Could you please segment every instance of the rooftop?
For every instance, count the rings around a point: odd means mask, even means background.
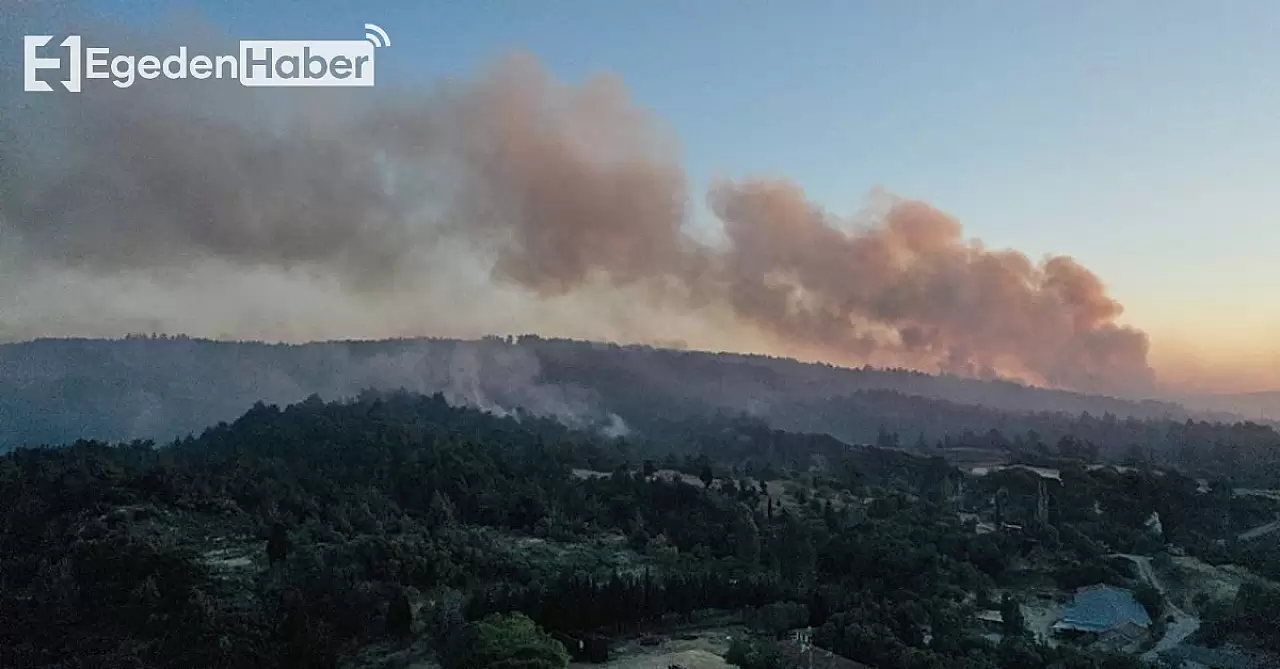
[[[981,610],[976,613],[976,618],[984,622],[999,623],[1004,623],[1002,611],[996,610]]]
[[[1137,602],[1130,590],[1100,584],[1083,588],[1077,591],[1071,603],[1063,608],[1061,620],[1054,625],[1055,629],[1063,629],[1099,633],[1114,629],[1126,623],[1131,623],[1142,628],[1148,628],[1152,621],[1143,606]]]

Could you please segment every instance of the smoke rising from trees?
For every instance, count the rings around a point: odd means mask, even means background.
[[[7,93],[0,110],[0,339],[63,334],[69,323],[95,336],[151,327],[214,336],[264,336],[254,322],[288,320],[281,337],[479,334],[501,323],[509,328],[641,341],[688,339],[762,347],[852,364],[867,362],[978,376],[1005,376],[1085,390],[1139,390],[1152,382],[1145,333],[1116,324],[1122,310],[1097,276],[1067,256],[1039,260],[965,239],[959,222],[925,203],[882,196],[872,212],[845,219],[826,213],[792,182],[751,178],[717,183],[705,197],[724,232],[722,242],[700,242],[689,234],[691,193],[674,140],[608,75],[573,84],[557,81],[528,56],[502,59],[474,80],[446,82],[424,91],[262,91],[187,82],[141,82],[124,91],[89,85],[81,95]],[[223,314],[216,328],[201,313]]]

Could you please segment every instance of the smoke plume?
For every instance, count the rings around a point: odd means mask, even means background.
[[[722,243],[699,242],[688,234],[691,196],[675,143],[612,76],[600,76],[575,85],[554,80],[529,56],[504,58],[474,79],[411,92],[380,88],[375,95],[306,90],[270,91],[168,82],[139,82],[125,91],[90,84],[81,95],[24,95],[6,83],[0,119],[0,338],[66,334],[120,334],[111,330],[152,326],[210,336],[374,336],[471,333],[502,328],[648,341],[685,340],[721,348],[751,344],[846,363],[868,362],[979,376],[1005,376],[1078,389],[1136,389],[1151,381],[1145,333],[1116,324],[1122,310],[1098,277],[1067,256],[1035,261],[1018,252],[989,249],[965,238],[959,222],[923,202],[880,196],[877,211],[845,219],[828,214],[787,181],[751,179],[718,183],[706,197],[724,233]]]

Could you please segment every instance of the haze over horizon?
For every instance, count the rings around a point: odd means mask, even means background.
[[[775,354],[842,364],[898,365],[1107,393],[1246,392],[1280,388],[1280,311],[1274,284],[1280,140],[1276,76],[1258,55],[1280,52],[1261,27],[1280,25],[1280,7],[1240,4],[1230,18],[1163,3],[1105,11],[1100,3],[1070,16],[1006,7],[992,26],[983,11],[890,9],[818,3],[796,10],[652,4],[644,13],[553,1],[539,9],[390,4],[375,11],[333,1],[266,21],[249,5],[189,1],[147,11],[103,0],[61,4],[56,16],[31,14],[0,29],[0,47],[13,54],[29,29],[101,31],[112,45],[213,43],[243,37],[352,38],[366,20],[388,28],[395,45],[379,53],[379,85],[355,94],[188,87],[188,82],[148,82],[128,90],[40,96],[22,93],[20,70],[0,73],[0,340],[154,332],[271,340],[481,335],[508,332]],[[1135,29],[1158,15],[1162,31]]]

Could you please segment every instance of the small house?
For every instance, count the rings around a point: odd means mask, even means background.
[[[1131,591],[1102,584],[1097,584],[1079,589],[1069,604],[1063,608],[1061,618],[1052,628],[1058,632],[1078,633],[1102,635],[1110,633],[1113,640],[1117,640],[1116,635],[1123,637],[1145,636],[1152,623],[1147,611],[1134,597]]]

